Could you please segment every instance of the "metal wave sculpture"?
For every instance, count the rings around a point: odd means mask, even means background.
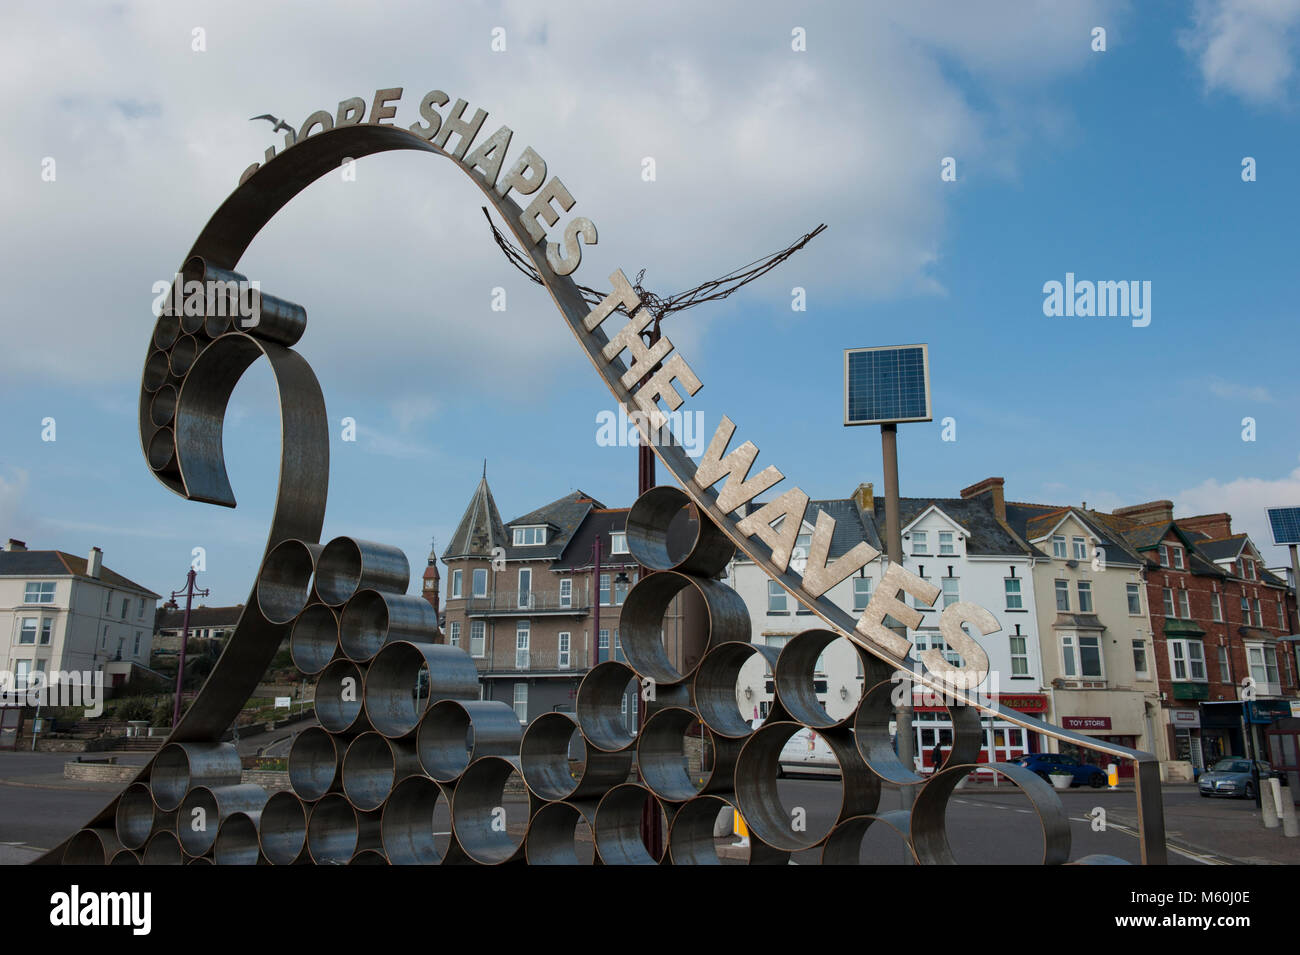
[[[868,828],[881,825],[897,833],[916,863],[953,863],[944,821],[948,797],[975,765],[982,741],[979,711],[1135,763],[1142,861],[1163,864],[1166,851],[1155,758],[1054,727],[950,687],[923,671],[915,682],[947,694],[954,733],[953,752],[941,770],[925,778],[900,763],[890,741],[891,692],[909,661],[863,638],[851,618],[789,569],[789,557],[732,519],[736,492],[756,454],[718,491],[676,441],[651,442],[682,488],[658,487],[639,497],[628,517],[628,547],[648,572],[629,592],[621,614],[626,662],[600,662],[579,684],[575,715],[545,713],[523,731],[509,704],[479,700],[477,670],[467,651],[444,644],[432,606],[406,593],[410,564],[397,548],[344,537],[320,544],[329,468],[326,407],[315,374],[294,348],[307,327],[303,307],[263,293],[259,321],[248,329],[228,314],[174,307],[163,311],[153,331],[139,398],[142,448],[157,480],[186,499],[234,507],[221,444],[226,405],[244,370],[266,357],[278,387],[282,432],[279,490],[259,575],[235,632],[205,685],[162,748],[125,791],[40,862],[79,864],[335,864],[577,864],[575,833],[583,821],[594,835],[594,860],[605,864],[718,863],[713,822],[728,805],[743,815],[751,831],[750,864],[786,863],[794,852],[820,848],[823,863],[856,863]],[[253,237],[298,191],[346,162],[388,150],[418,150],[449,158],[467,171],[531,257],[556,305],[613,394],[629,411],[646,410],[644,376],[662,357],[626,367],[600,325],[626,279],[596,321],[562,262],[522,220],[520,207],[465,161],[466,139],[452,152],[436,137],[373,122],[332,127],[309,117],[324,129],[247,174],[203,229],[176,281],[241,282],[236,266]],[[240,758],[225,734],[286,636],[300,671],[315,678],[319,725],[297,735],[288,761],[292,792],[242,784]],[[833,823],[816,832],[794,827],[776,788],[780,748],[801,727],[823,736],[843,773],[842,799]],[[749,617],[738,594],[716,579],[739,548],[821,621],[779,651],[751,643]],[[822,650],[840,636],[856,643],[868,687],[852,716],[833,720],[816,699],[811,673]],[[670,600],[689,587],[708,609],[707,647],[695,668],[680,672],[664,651],[660,627]],[[1042,824],[1045,864],[1070,861],[1070,829],[1053,788],[1019,765],[986,765],[1024,791]],[[774,710],[756,731],[740,714],[734,697],[738,670],[756,655],[772,669]],[[643,731],[631,735],[621,716],[622,696],[632,679],[655,687]],[[682,759],[682,738],[698,721],[713,757],[711,769],[691,779]],[[694,544],[685,555],[669,555],[668,522],[685,506],[697,520]],[[507,780],[518,773],[526,784],[527,820],[499,824]],[[648,800],[667,834],[662,853],[643,844],[640,824]],[[878,812],[882,787],[915,789],[913,809]],[[451,835],[439,846],[433,821],[439,809],[450,814]],[[682,381],[694,377],[676,357],[663,365]],[[575,738],[586,752],[580,763],[569,760]],[[732,435],[725,418],[716,453]]]

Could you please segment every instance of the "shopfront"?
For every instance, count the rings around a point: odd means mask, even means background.
[[[1168,709],[1169,724],[1173,740],[1171,752],[1173,760],[1187,762],[1195,769],[1204,768],[1202,753],[1201,726],[1201,713],[1200,709],[1184,708]]]
[[[980,720],[983,733],[982,747],[977,761],[981,763],[1014,761],[1028,753],[1041,751],[1044,747],[1034,734],[1015,724],[982,715]],[[934,769],[936,743],[943,759],[953,740],[951,719],[944,707],[921,704],[922,697],[917,697],[913,721],[916,751],[925,773]],[[1045,694],[1015,694],[997,694],[1000,705],[1042,719],[1049,705]]]
[[[1240,701],[1202,702],[1200,709],[1200,743],[1203,760],[1202,768],[1210,768],[1220,759],[1228,757],[1245,757],[1249,755],[1244,740],[1242,729],[1242,705]]]
[[[1100,742],[1111,743],[1138,750],[1148,749],[1145,696],[1142,692],[1113,689],[1055,689],[1052,694],[1054,710],[1051,721],[1066,729],[1092,738]],[[1076,744],[1061,743],[1058,751],[1076,757],[1080,762],[1105,768],[1115,762],[1121,777],[1131,777],[1135,769],[1131,760],[1120,760]]]

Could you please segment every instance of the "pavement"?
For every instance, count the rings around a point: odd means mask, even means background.
[[[63,764],[76,756],[67,753],[0,752],[0,864],[27,863],[102,808],[124,784],[75,781],[63,777]],[[1251,800],[1202,798],[1194,784],[1165,784],[1162,789],[1170,862],[1186,864],[1300,865],[1300,838],[1285,838],[1280,828],[1264,829],[1260,811]],[[1090,847],[1089,815],[1094,806],[1105,806],[1107,826],[1133,843],[1121,855],[1128,857],[1136,847],[1137,818],[1131,782],[1112,790],[1074,789],[1060,795],[1073,822],[1078,817],[1076,856],[1091,851],[1115,851],[1100,845]],[[972,782],[954,795],[954,811],[970,817],[971,823],[988,818],[987,810],[1022,813],[1017,803],[1024,798],[1012,787]],[[297,726],[240,742],[240,750],[286,753],[291,737],[304,726]],[[809,803],[826,801],[828,810],[838,803],[838,780],[796,782],[811,797]],[[118,753],[118,765],[144,765],[150,754]],[[964,828],[961,820],[954,820],[959,830]]]

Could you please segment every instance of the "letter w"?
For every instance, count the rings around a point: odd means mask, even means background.
[[[723,513],[730,513],[781,481],[785,476],[773,466],[768,466],[754,478],[746,478],[760,450],[749,440],[722,458],[735,430],[735,424],[724,415],[696,470],[694,481],[701,489],[707,489],[725,477],[727,481],[718,493],[717,504]]]

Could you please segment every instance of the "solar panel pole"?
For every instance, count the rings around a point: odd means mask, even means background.
[[[886,553],[891,563],[901,566],[903,561],[901,531],[897,447],[897,423],[881,423],[883,473],[885,494]],[[896,709],[896,735],[898,756],[904,767],[911,768],[914,764],[914,743],[912,694],[910,685]],[[910,803],[915,787],[903,787],[901,793],[904,803]],[[895,628],[902,636],[906,637],[906,628],[898,624]]]

